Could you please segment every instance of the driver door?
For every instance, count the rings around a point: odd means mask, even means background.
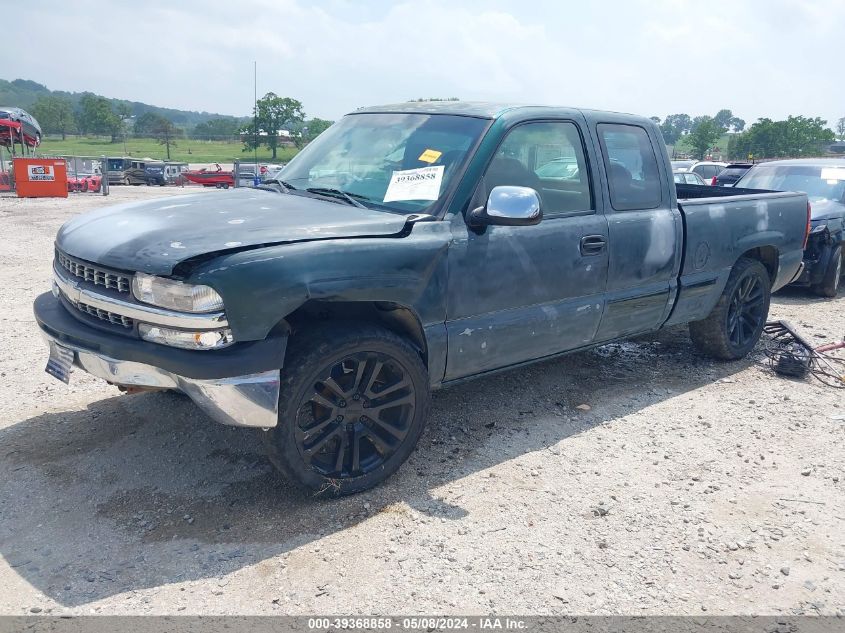
[[[531,187],[538,192],[544,219],[534,226],[487,226],[482,229],[470,228],[460,213],[452,219],[453,242],[449,252],[450,274],[447,295],[447,320],[448,356],[445,380],[453,380],[581,347],[592,343],[602,316],[608,261],[608,224],[597,208],[598,197],[590,173],[591,150],[586,147],[581,129],[573,119],[520,123],[507,132],[478,187],[470,208],[483,204],[494,187],[504,185]]]

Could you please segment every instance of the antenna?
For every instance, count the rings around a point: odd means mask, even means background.
[[[258,147],[257,140],[258,135],[257,124],[257,61],[254,61],[254,126],[253,124],[254,132],[254,157],[255,161],[254,170],[254,184],[258,184],[256,181],[258,177],[259,170],[257,152]]]

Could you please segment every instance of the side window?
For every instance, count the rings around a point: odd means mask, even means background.
[[[601,124],[597,126],[605,167],[608,175],[611,204],[615,210],[651,209],[660,205],[662,198],[662,191],[657,162],[653,147],[645,129],[637,126],[618,124]]]
[[[508,185],[534,188],[540,197],[543,213],[549,215],[594,209],[591,192],[589,173],[582,140],[576,124],[569,122],[535,122],[518,125],[508,133],[488,167],[482,182],[481,192],[485,200],[494,187]]]

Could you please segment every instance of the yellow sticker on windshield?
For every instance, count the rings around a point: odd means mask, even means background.
[[[435,150],[431,149],[427,149],[419,156],[418,160],[429,163],[433,163],[438,160],[442,153],[442,152]]]

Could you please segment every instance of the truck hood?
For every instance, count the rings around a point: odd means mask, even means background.
[[[809,199],[811,207],[811,219],[814,221],[845,217],[845,204],[832,200],[824,198],[811,198]]]
[[[114,206],[82,215],[65,223],[59,231],[56,241],[57,247],[71,256],[117,269],[163,275],[171,274],[177,264],[197,256],[280,243],[342,238],[381,237],[400,234],[406,225],[406,216],[361,208],[304,196],[249,189],[218,191]]]

